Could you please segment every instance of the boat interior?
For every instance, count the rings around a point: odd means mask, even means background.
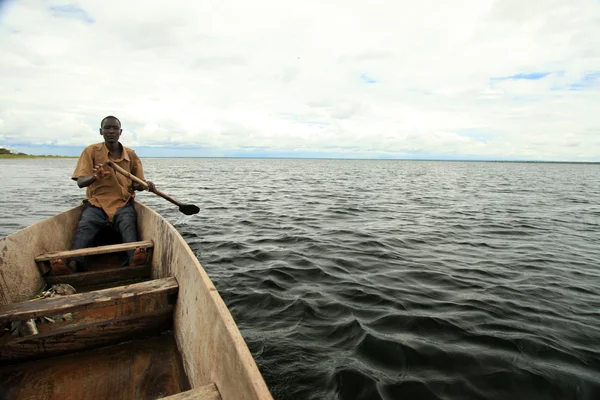
[[[0,400],[101,399],[222,399],[215,383],[206,384],[192,389],[185,372],[174,334],[174,309],[178,297],[179,287],[177,279],[172,276],[153,278],[152,256],[155,243],[151,240],[122,244],[112,231],[98,235],[97,241],[89,248],[36,254],[35,261],[44,281],[39,294],[35,298],[0,306]],[[68,259],[76,256],[86,256],[85,271],[67,275],[53,275],[49,266],[52,259]],[[136,266],[121,266],[127,250],[145,248],[147,252],[146,263]]]

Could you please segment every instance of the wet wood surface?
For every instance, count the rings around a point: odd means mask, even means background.
[[[47,318],[37,318],[35,321],[40,334],[53,331],[59,333],[63,327],[73,328],[77,326],[82,326],[104,322],[108,322],[136,315],[160,310],[164,308],[172,307],[176,302],[176,294],[171,294],[160,297],[147,299],[133,298],[131,302],[103,307],[97,308],[92,308],[65,314],[54,315]],[[14,342],[21,339],[10,335],[0,335],[0,345],[5,344],[9,341]]]
[[[11,304],[0,307],[0,325],[7,322],[68,313],[82,310],[126,303],[136,299],[148,299],[176,293],[178,289],[177,279],[171,277],[159,279],[85,293]]]
[[[35,257],[35,262],[47,261],[62,258],[67,258],[87,256],[101,254],[120,252],[129,250],[133,250],[137,248],[149,248],[154,246],[154,242],[151,240],[146,240],[142,241],[118,244],[85,248],[84,249],[60,251],[41,254]]]
[[[62,283],[70,284],[77,289],[81,287],[87,287],[114,283],[116,284],[121,281],[137,278],[149,278],[151,275],[151,264],[139,266],[133,266],[99,269],[87,272],[81,272],[69,275],[53,276],[45,276],[46,284],[51,285]]]
[[[185,377],[172,335],[163,335],[149,339],[135,341],[83,353],[24,363],[15,366],[0,368],[0,400],[83,400],[112,399],[135,400],[157,399],[189,390],[190,386]]]
[[[172,306],[147,313],[140,313],[130,316],[80,325],[64,326],[54,331],[50,331],[16,339],[0,346],[0,365],[7,365],[28,360],[34,360],[86,350],[114,344],[139,338],[152,336],[172,329]]]
[[[177,394],[162,398],[159,400],[222,400],[217,388],[214,384],[210,384],[198,388],[183,392]]]

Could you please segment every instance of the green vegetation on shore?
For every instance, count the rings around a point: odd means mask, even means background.
[[[0,159],[11,158],[66,158],[72,158],[74,157],[66,156],[44,155],[32,155],[19,152],[20,153],[15,153],[5,148],[1,148],[0,146]]]

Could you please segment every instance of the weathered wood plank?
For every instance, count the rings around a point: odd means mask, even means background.
[[[144,282],[150,280],[150,278],[134,278],[130,279],[124,280],[117,282],[111,282],[103,284],[90,286],[84,285],[75,286],[77,293],[85,293],[100,290],[102,290],[118,286],[130,285],[132,284]]]
[[[45,316],[58,315],[88,309],[131,302],[135,299],[147,299],[175,293],[178,291],[177,279],[171,277],[170,277],[90,292],[20,303],[9,304],[0,308],[0,324],[16,320],[23,320]]]
[[[71,246],[74,234],[84,206],[80,205],[65,212],[39,222],[0,239],[0,306],[28,300],[35,296],[44,283],[43,279],[34,260],[35,256],[47,249],[65,249]],[[149,237],[140,236],[146,239],[153,239]]]
[[[86,328],[90,326],[135,316],[135,315],[158,311],[162,309],[167,309],[172,310],[177,298],[177,294],[172,294],[155,298],[145,299],[137,298],[130,302],[122,304],[112,305],[106,307],[87,309],[75,312],[69,314],[70,318],[66,320],[61,315],[53,316],[54,324],[50,321],[42,322],[41,319],[35,319],[37,329],[39,333],[34,337],[39,338],[47,337]],[[33,338],[33,336],[19,337],[6,334],[0,337],[0,346],[19,343]]]
[[[146,240],[144,241],[132,242],[113,245],[91,247],[82,249],[53,252],[41,254],[35,257],[35,262],[47,261],[62,258],[69,258],[102,254],[112,253],[136,249],[137,248],[150,248],[154,246],[154,242],[151,240]]]
[[[145,278],[151,276],[152,267],[149,265],[121,267],[76,273],[70,275],[50,276],[45,276],[46,284],[51,285],[62,283],[70,284],[76,288],[84,286],[89,286],[100,285],[135,278]]]
[[[56,331],[41,333],[37,335],[21,338],[13,342],[0,346],[0,365],[6,365],[11,363],[44,358],[84,350],[88,350],[129,340],[133,340],[167,331],[172,328],[172,313],[173,307],[169,306],[158,310],[111,320],[106,320],[89,324],[63,327]]]
[[[92,399],[146,400],[154,399],[188,390],[190,388],[183,373],[175,342],[171,335],[162,335],[148,339],[138,340],[100,349],[0,368],[0,400],[57,400]]]
[[[166,397],[161,398],[158,400],[221,400],[221,397],[217,388],[215,384],[213,383],[207,385],[187,391],[176,394]]]

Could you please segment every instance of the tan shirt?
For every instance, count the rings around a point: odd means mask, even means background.
[[[92,205],[102,208],[111,220],[118,209],[125,205],[131,200],[135,198],[135,193],[132,187],[132,180],[117,172],[105,165],[105,171],[110,171],[112,175],[96,181],[87,187],[86,194],[87,199]],[[145,181],[141,160],[133,150],[121,145],[122,147],[122,155],[120,159],[115,159],[111,157],[104,142],[91,145],[85,148],[80,157],[71,179],[76,180],[80,177],[92,176],[94,166],[107,162],[109,158],[122,168],[141,179]]]

